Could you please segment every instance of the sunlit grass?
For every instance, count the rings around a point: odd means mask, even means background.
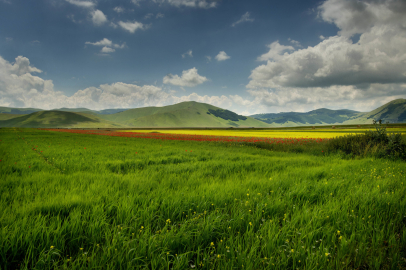
[[[224,269],[401,269],[405,267],[404,252],[406,245],[405,211],[406,207],[405,162],[370,159],[344,160],[334,155],[327,156],[289,153],[265,150],[241,144],[187,141],[170,141],[64,133],[24,129],[0,129],[0,269],[7,269]]]

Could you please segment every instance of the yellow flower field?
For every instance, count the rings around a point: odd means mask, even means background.
[[[278,129],[272,130],[245,130],[233,129],[219,130],[215,129],[209,130],[196,130],[190,129],[168,130],[122,130],[119,132],[130,132],[155,133],[178,134],[198,135],[221,136],[255,137],[278,138],[332,138],[351,134],[362,133],[370,129],[329,129],[318,129],[314,130],[308,129],[305,130],[301,129],[296,129],[282,130]],[[396,132],[397,133],[401,132],[402,134],[406,134],[406,128],[387,128],[388,133]]]

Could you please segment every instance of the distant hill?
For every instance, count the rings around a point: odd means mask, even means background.
[[[323,108],[304,113],[296,112],[288,112],[276,113],[262,114],[252,115],[251,117],[255,118],[270,124],[274,124],[273,123],[281,125],[288,123],[299,125],[312,125],[333,124],[342,123],[346,121],[357,117],[363,113],[355,111],[349,110],[332,110]]]
[[[231,111],[222,109],[209,104],[190,101],[162,107],[148,107],[132,109],[109,109],[98,111],[82,108],[64,108],[48,111],[32,108],[16,108],[0,107],[0,127],[48,127],[93,128],[114,128],[137,127],[142,128],[153,127],[263,127],[321,125],[360,124],[371,124],[373,120],[382,119],[384,123],[406,123],[406,99],[396,99],[370,112],[361,112],[349,110],[332,110],[324,108],[304,113],[292,112],[273,113],[252,115],[251,117],[239,115]]]
[[[91,128],[150,127],[268,127],[269,125],[254,118],[242,116],[230,111],[226,110],[207,104],[195,102],[183,102],[178,104],[162,107],[149,107],[133,109],[111,109],[100,111],[95,111],[84,108],[77,108],[73,109],[65,108],[49,111],[41,111],[23,115],[8,115],[0,116],[0,127],[49,127]]]
[[[97,114],[112,114],[125,111],[129,109],[107,109],[98,111],[85,108],[62,108],[58,109],[54,109],[58,111],[73,112],[79,112]]]
[[[362,124],[365,123],[369,124],[372,123],[372,120],[377,120],[381,119],[385,124],[386,122],[393,123],[406,123],[406,99],[396,99],[370,112],[365,113],[354,119],[350,119],[345,122],[347,124],[358,123]]]
[[[371,124],[373,120],[377,120],[381,119],[385,122],[396,123],[402,123],[406,122],[406,99],[396,99],[370,112],[360,112],[349,110],[331,110],[323,108],[304,113],[296,112],[287,112],[251,115],[252,117],[272,125],[283,126],[297,126],[314,125],[337,124]]]
[[[18,108],[4,107],[0,107],[0,113],[11,114],[28,114],[40,111],[44,111],[42,109],[30,108]]]
[[[139,127],[269,127],[269,125],[256,119],[249,117],[244,117],[227,110],[222,109],[208,104],[190,101],[162,107],[147,107],[127,110],[119,113],[107,115],[101,115],[104,119],[130,126]]]
[[[45,128],[68,127],[74,127],[78,128],[85,127],[103,127],[107,128],[118,127],[126,127],[125,125],[117,124],[90,114],[69,112],[57,111],[41,111],[16,117],[6,120],[0,120],[0,127],[25,127],[36,128],[41,127]]]

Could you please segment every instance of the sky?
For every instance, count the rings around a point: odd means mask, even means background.
[[[207,103],[245,115],[294,111],[303,112],[321,108],[369,111],[394,99],[406,97],[406,0],[330,0],[318,1],[288,0],[284,1],[264,0],[25,0],[0,0],[0,106],[50,109],[66,107],[95,109],[126,108],[169,105],[185,101],[195,101]]]

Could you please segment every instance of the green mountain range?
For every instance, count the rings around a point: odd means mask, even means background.
[[[242,116],[230,111],[207,104],[190,101],[162,107],[148,107],[132,109],[110,109],[98,111],[82,108],[64,108],[47,111],[33,108],[18,108],[0,107],[0,127],[34,127],[55,128],[59,127],[72,128],[125,128],[134,127],[141,128],[176,127],[260,127],[286,127],[290,126],[323,125],[372,124],[372,120],[382,119],[384,123],[406,123],[406,99],[396,99],[370,112],[360,112],[349,110],[331,110],[323,108],[304,113],[291,112],[260,114],[249,116]]]
[[[161,107],[149,107],[133,109],[129,109],[119,112],[108,114],[105,112],[114,112],[114,110],[94,111],[86,109],[62,109],[47,111],[39,111],[24,115],[19,114],[3,113],[0,114],[0,127],[40,127],[53,128],[58,127],[81,128],[95,128],[154,127],[268,127],[268,123],[249,117],[241,116],[230,111],[219,108],[208,104],[195,102],[184,102],[173,105]],[[10,108],[9,112],[15,112],[17,108]]]
[[[372,120],[377,120],[381,119],[385,124],[386,122],[393,123],[402,123],[406,122],[406,99],[396,99],[370,112],[361,112],[349,110],[330,110],[324,108],[302,113],[298,112],[287,112],[251,115],[252,117],[267,123],[273,126],[295,126],[318,125],[330,125],[363,124],[372,124]]]

